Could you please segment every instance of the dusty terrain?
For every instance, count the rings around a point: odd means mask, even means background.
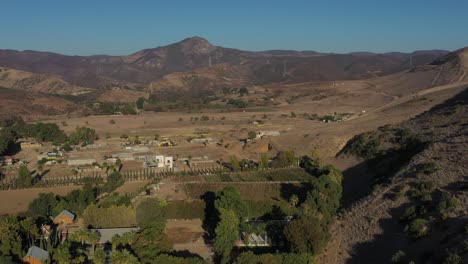
[[[0,215],[8,214],[13,215],[23,213],[27,210],[30,202],[39,196],[40,193],[47,193],[52,192],[58,195],[65,195],[71,191],[77,189],[81,188],[81,186],[63,186],[61,187],[42,188],[26,189],[12,190],[4,191],[0,191],[0,201],[2,201],[0,204]]]

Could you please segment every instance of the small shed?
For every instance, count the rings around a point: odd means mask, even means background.
[[[44,264],[48,262],[49,258],[49,254],[47,251],[40,248],[36,246],[33,246],[29,248],[27,253],[25,257],[23,259],[24,262],[30,264]]]
[[[54,218],[53,222],[58,225],[62,224],[66,225],[71,224],[73,224],[75,219],[75,215],[72,213],[66,210],[63,210],[58,216]]]

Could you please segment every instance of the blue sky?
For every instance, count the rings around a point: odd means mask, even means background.
[[[0,2],[0,49],[35,50],[51,51],[71,55],[82,55],[99,54],[122,55],[133,53],[141,49],[165,45],[193,36],[203,37],[216,45],[247,50],[287,49],[342,53],[354,51],[370,51],[377,52],[400,51],[406,52],[423,49],[443,49],[454,50],[468,45],[468,0],[424,0],[385,0],[349,0],[345,1],[281,0],[251,0],[213,1],[209,0],[137,1],[104,0],[98,1],[17,0]]]

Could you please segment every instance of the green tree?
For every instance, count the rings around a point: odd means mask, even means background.
[[[65,244],[60,244],[58,247],[53,250],[52,255],[52,259],[58,264],[67,264],[71,263],[72,256],[69,249],[69,244],[67,243],[63,243]]]
[[[26,238],[27,246],[28,248],[34,245],[36,240],[39,236],[39,230],[34,221],[31,217],[28,217],[20,221],[20,224],[21,230],[24,235],[22,236]]]
[[[140,263],[138,260],[138,258],[131,254],[128,250],[125,249],[121,251],[113,251],[110,255],[110,263],[113,264],[136,264]]]
[[[314,255],[319,253],[324,247],[328,241],[329,237],[327,226],[320,219],[309,216],[304,216],[297,219],[292,220],[285,228],[284,232],[285,236],[289,242],[293,251],[299,253],[309,253]]]
[[[216,252],[224,257],[228,257],[235,243],[238,238],[239,230],[239,220],[234,211],[232,210],[228,210],[221,208],[220,211],[220,221],[217,226],[215,230],[216,236],[214,242],[214,248]]]
[[[99,242],[101,237],[100,233],[96,231],[92,231],[90,229],[87,237],[87,241],[92,247],[92,249],[93,253],[94,253],[96,246]]]
[[[245,87],[243,87],[239,89],[239,92],[240,96],[248,95],[249,94],[249,90]]]
[[[9,148],[14,142],[15,140],[14,136],[11,130],[6,128],[0,130],[0,155],[3,155]]]
[[[299,199],[297,195],[293,194],[289,199],[289,202],[292,207],[296,207],[299,201]]]
[[[23,253],[22,252],[22,240],[20,226],[17,217],[10,217],[0,217],[0,251],[1,255],[12,256],[16,258],[21,258]]]
[[[96,264],[105,264],[106,256],[106,254],[103,249],[97,249],[93,257],[93,263]]]
[[[69,143],[75,145],[79,145],[77,144],[82,143],[83,145],[87,145],[95,143],[94,142],[98,137],[95,130],[90,128],[84,127],[77,127],[73,133],[69,135]]]
[[[257,134],[256,133],[255,131],[252,131],[248,132],[248,138],[251,139],[255,139]]]
[[[231,170],[234,172],[237,172],[241,170],[240,162],[239,161],[236,156],[231,156],[230,159]]]
[[[130,246],[132,245],[135,238],[134,239],[134,234],[130,232],[128,232],[121,235],[118,235],[118,234],[112,237],[111,242],[113,250],[115,250],[121,247]]]
[[[92,232],[85,228],[83,228],[75,232],[71,233],[69,237],[71,241],[74,241],[79,243],[82,245],[84,245],[87,240],[89,239],[90,233],[90,232]]]
[[[144,108],[145,98],[143,97],[139,97],[136,101],[136,105],[137,109],[142,110]]]
[[[29,205],[28,210],[26,214],[29,216],[36,218],[37,217],[47,217],[52,215],[53,214],[53,210],[57,205],[59,201],[57,199],[54,193],[40,193],[38,198],[34,199]]]
[[[263,153],[260,158],[259,169],[267,169],[269,166],[269,160],[270,160],[268,155],[269,154]]]
[[[27,167],[28,166],[23,165],[19,167],[17,183],[18,187],[23,188],[31,187],[32,183],[32,177],[30,172]]]
[[[215,203],[215,207],[220,213],[222,209],[227,210],[231,210],[235,213],[238,218],[242,218],[247,217],[248,213],[248,209],[246,203],[241,199],[240,194],[234,187],[228,186],[223,189],[217,196]]]

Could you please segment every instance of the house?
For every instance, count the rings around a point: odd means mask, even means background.
[[[70,166],[78,166],[91,165],[96,163],[96,160],[94,159],[76,159],[74,160],[68,160],[67,163]]]
[[[66,225],[73,224],[75,220],[75,215],[72,213],[66,210],[63,210],[58,216],[54,218],[53,222],[58,225]]]
[[[272,244],[270,239],[267,234],[254,234],[256,233],[247,234],[243,232],[242,231],[240,239],[236,242],[236,246],[241,247],[246,247],[244,246],[253,247],[267,247],[271,245]]]
[[[120,236],[126,233],[136,232],[140,229],[137,227],[133,228],[114,228],[96,229],[92,229],[90,230],[96,231],[100,234],[100,238],[99,243],[100,245],[108,243],[110,243],[112,239],[115,235],[120,235]]]
[[[144,166],[146,168],[173,168],[173,157],[161,155],[143,155],[138,157],[138,159],[143,160]]]
[[[5,165],[5,166],[9,165],[13,165],[15,160],[13,156],[0,156],[0,165]]]
[[[42,146],[42,144],[37,142],[30,142],[24,141],[26,142],[21,142],[20,145],[21,149],[34,148],[38,148]]]
[[[49,254],[47,251],[40,248],[36,246],[33,246],[29,248],[27,253],[25,257],[23,259],[24,262],[30,264],[44,264],[48,262],[49,258]]]
[[[247,233],[243,231],[239,235],[239,239],[234,243],[238,247],[261,247],[280,246],[284,246],[286,241],[280,240],[275,240],[268,236],[267,232],[259,232],[259,226],[267,223],[261,220],[253,220],[251,221],[246,221],[249,223],[257,230],[257,232]],[[291,219],[286,219],[284,220],[271,220],[267,222],[272,223],[276,223],[280,225],[285,225],[289,223]]]

